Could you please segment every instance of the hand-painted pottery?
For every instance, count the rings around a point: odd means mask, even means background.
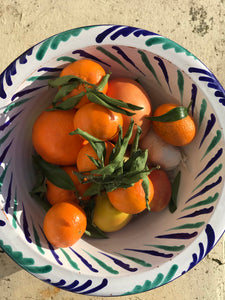
[[[78,28],[63,32],[49,38],[31,48],[10,64],[0,77],[0,95],[1,101],[0,134],[0,186],[1,190],[0,201],[1,208],[0,217],[0,245],[16,263],[36,277],[57,287],[75,293],[104,296],[128,295],[147,291],[165,284],[187,272],[206,256],[223,234],[225,226],[224,216],[225,202],[224,177],[225,171],[224,145],[225,107],[225,91],[212,73],[190,52],[169,39],[149,31],[133,27],[114,25],[103,25]],[[187,106],[192,99],[191,113],[196,121],[198,132],[194,142],[182,149],[187,158],[185,166],[180,164],[181,177],[177,210],[173,213],[166,209],[159,213],[150,212],[137,217],[125,228],[109,235],[109,239],[92,239],[84,237],[72,247],[61,249],[54,249],[44,236],[42,226],[45,211],[42,206],[32,199],[29,193],[34,182],[34,174],[31,157],[33,152],[31,137],[32,126],[36,117],[50,102],[55,91],[48,88],[48,80],[57,76],[62,68],[68,63],[83,58],[89,58],[99,63],[108,71],[112,71],[112,76],[127,76],[138,80],[148,92],[154,107],[160,103],[173,101]]]

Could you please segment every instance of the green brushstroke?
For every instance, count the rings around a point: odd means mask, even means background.
[[[119,274],[119,272],[106,264],[102,261],[95,257],[91,254],[84,250],[90,257],[94,260],[104,269],[110,273],[115,274]]]
[[[41,60],[42,60],[51,44],[52,38],[48,38],[50,39],[45,40],[42,44],[38,50],[36,54],[36,59],[40,61]]]
[[[46,80],[54,78],[56,78],[56,76],[50,75],[39,75],[41,76],[36,76],[30,77],[26,80],[28,81],[32,81],[33,82],[37,80]]]
[[[199,120],[198,129],[199,129],[201,125],[204,118],[205,113],[207,108],[207,103],[205,99],[202,99],[202,101],[199,114]]]
[[[167,251],[171,251],[176,252],[183,250],[185,247],[185,245],[175,246],[158,245],[146,245],[144,246],[149,246],[153,247]]]
[[[7,106],[3,113],[5,114],[7,113],[16,107],[17,107],[23,104],[29,100],[31,99],[29,98],[25,98],[27,99],[23,99],[12,103]]]
[[[172,230],[177,230],[190,229],[199,228],[205,224],[205,222],[198,222],[196,223],[190,223],[184,224],[180,226],[174,227],[167,230],[167,231]]]
[[[198,188],[204,184],[219,172],[220,172],[223,166],[222,163],[217,166],[204,178],[192,191],[193,192],[198,189]]]
[[[60,248],[60,249],[68,261],[69,263],[74,269],[79,270],[80,270],[80,269],[75,261],[74,262],[64,249]]]
[[[178,265],[174,264],[171,268],[166,276],[163,281],[162,284],[165,284],[172,280],[172,278],[173,278],[175,274],[178,269]]]
[[[5,168],[2,173],[0,177],[0,192],[1,194],[1,190],[3,185],[4,179],[6,175],[8,167],[9,167],[9,162],[5,167]]]
[[[213,196],[210,196],[206,199],[198,202],[192,205],[185,207],[182,211],[194,208],[201,206],[204,206],[210,204],[214,202],[218,199],[219,195],[219,193],[214,193],[216,194],[212,197]]]
[[[39,266],[34,266],[35,262],[33,258],[25,258],[23,257],[23,253],[20,251],[13,251],[11,246],[9,245],[5,245],[3,241],[1,239],[0,242],[0,246],[16,263],[29,272],[37,274],[37,273],[41,274],[50,272],[52,270],[52,266],[51,265]]]
[[[177,70],[177,77],[178,75],[177,83],[178,85],[181,98],[181,104],[183,104],[183,100],[184,84],[184,78],[182,72],[179,70]]]
[[[14,127],[10,130],[9,131],[9,132],[0,139],[0,145],[4,143],[7,138],[8,138],[10,134],[13,130],[15,127]]]
[[[39,252],[43,255],[45,254],[45,252],[42,247],[39,236],[33,223],[33,229],[35,241],[35,243]]]
[[[117,254],[132,261],[145,267],[149,267],[153,266],[151,264],[146,262],[146,261],[139,259],[135,257],[129,256],[119,253],[116,252],[116,254]]]
[[[147,47],[153,46],[158,44],[162,44],[162,48],[165,50],[172,49],[177,53],[184,53],[188,56],[192,56],[195,59],[197,59],[193,54],[186,49],[181,46],[178,44],[166,38],[162,37],[152,37],[154,38],[149,38],[145,43]]]
[[[222,136],[222,134],[220,130],[217,130],[216,133],[216,137],[215,135],[211,142],[203,156],[201,160],[217,145],[220,140]]]
[[[61,42],[65,42],[69,40],[72,37],[78,37],[83,30],[88,30],[91,28],[96,27],[94,26],[85,26],[87,27],[82,27],[73,29],[60,33],[45,40],[41,45],[36,54],[36,59],[40,61],[43,59],[48,49],[51,48],[52,50],[56,50]]]
[[[155,279],[152,283],[151,285],[151,289],[158,287],[161,283],[164,277],[165,276],[161,273],[158,273],[158,274]]]
[[[15,229],[17,228],[17,209],[18,205],[17,196],[15,192],[14,204],[13,211],[13,215],[12,224]]]
[[[129,71],[129,69],[124,65],[120,59],[107,50],[100,46],[99,45],[96,49],[101,52],[105,55],[109,57],[109,58],[113,60],[119,64],[124,68]]]
[[[62,56],[58,58],[57,57],[57,61],[64,61],[72,63],[73,62],[77,61],[77,60],[71,57],[67,56]]]
[[[152,289],[167,283],[172,280],[174,276],[178,269],[178,265],[174,264],[170,269],[166,276],[164,277],[165,276],[161,273],[158,273],[154,281],[152,283],[150,280],[146,280],[143,285],[137,285],[130,291],[123,294],[123,296],[127,295],[131,295],[140,293],[145,292]]]
[[[147,56],[143,51],[139,50],[138,49],[138,53],[142,56],[141,57],[142,60],[145,65],[153,75],[156,80],[161,87],[161,83],[159,81],[155,71],[149,60]]]

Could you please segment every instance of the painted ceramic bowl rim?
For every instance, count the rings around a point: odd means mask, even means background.
[[[190,52],[179,45],[173,42],[174,45],[177,45],[177,49],[178,56],[174,51],[168,51],[165,56],[164,50],[160,50],[158,44],[151,47],[151,52],[161,56],[177,66],[178,68],[186,73],[189,67],[190,57],[192,60],[192,65],[196,68],[201,68],[210,73],[223,93],[224,91],[222,86],[212,73],[200,60],[193,56]],[[198,86],[203,93],[208,96],[208,100],[213,107],[221,125],[225,125],[225,122],[221,106],[212,89],[208,89],[207,84],[204,82],[199,81],[199,75],[194,72],[188,74],[194,82],[198,82]],[[210,219],[210,226],[215,229],[215,235],[213,238],[214,241],[212,247],[208,250],[211,250],[220,239],[224,232],[225,225],[222,217],[223,205],[222,201],[219,201],[217,206]],[[16,80],[12,85],[8,85],[6,89],[6,93],[17,89],[22,84],[23,80],[41,65],[53,58],[56,54],[54,51],[49,51],[42,61],[36,61],[35,64],[31,65],[25,71],[22,79],[18,79],[15,75]],[[105,25],[99,25],[79,27],[75,29],[96,28],[109,28],[113,26],[124,28],[133,28],[134,30],[142,30],[142,33],[138,37],[138,41],[140,41],[138,48],[148,51],[150,51],[148,47],[140,44],[141,42],[145,43],[145,34],[150,34],[150,31],[130,26],[107,24]],[[61,33],[58,33],[42,41],[31,47],[12,62],[1,74],[4,78],[4,73],[9,69],[19,60],[21,56],[29,54],[30,50],[38,50],[39,46],[40,46],[51,38],[59,35]],[[133,37],[116,42],[108,39],[106,43],[110,45],[118,44],[124,46],[137,47],[137,37]],[[188,247],[171,261],[163,264],[164,270],[168,265],[168,268],[177,261],[181,261],[190,253],[190,249],[194,246],[192,244]],[[201,241],[205,240],[205,233],[203,230],[195,240],[195,244],[192,253],[196,252],[198,252],[198,246]],[[118,282],[122,285],[127,283],[127,278],[117,277],[119,278],[110,278],[110,280],[115,283],[111,286],[116,286]],[[82,45],[82,48],[95,45],[99,43],[94,44],[89,42],[87,37],[85,41]],[[65,49],[60,45],[57,50],[57,57],[65,52]],[[17,233],[12,229],[8,236],[12,237],[17,239]],[[209,225],[206,225],[206,232],[211,235]],[[221,199],[225,194],[225,188],[224,185],[221,194]],[[142,277],[144,273],[134,275],[135,278]],[[161,37],[163,36],[153,33],[151,33],[157,37]],[[3,249],[10,255],[10,251],[7,251],[7,247]],[[44,276],[39,276],[40,279],[45,280]],[[71,45],[71,49],[66,49],[67,52],[73,50]],[[20,245],[22,248],[22,241],[18,241]],[[146,275],[152,271],[145,271]],[[208,253],[207,250],[201,259]],[[73,29],[64,31],[65,32],[69,32]],[[181,54],[179,54],[181,49],[183,49]],[[217,100],[215,101],[210,101],[210,99]],[[134,277],[131,281],[135,281]],[[6,236],[3,237],[7,240]],[[165,40],[169,41],[171,40],[167,39]],[[31,55],[32,58],[33,53]],[[104,295],[98,294],[104,296]]]

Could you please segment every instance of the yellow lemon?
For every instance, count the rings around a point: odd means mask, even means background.
[[[106,193],[102,193],[101,195],[97,195],[95,198],[96,203],[93,215],[93,223],[100,229],[105,232],[112,232],[117,231],[121,229],[129,222],[133,215],[121,212],[114,207],[110,202],[108,198]]]

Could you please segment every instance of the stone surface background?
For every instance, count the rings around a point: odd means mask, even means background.
[[[159,33],[175,41],[185,47],[203,61],[225,87],[225,0],[175,0],[171,1],[163,0],[81,0],[0,0],[0,35],[1,39],[0,48],[0,74],[10,62],[31,46],[48,37],[59,32],[84,25],[105,24],[118,24],[135,26]],[[107,299],[140,300],[170,300],[179,299],[183,300],[204,299],[224,300],[225,296],[224,238],[223,237],[213,250],[195,267],[183,276],[165,286],[156,289],[148,292],[132,296],[114,297]],[[45,300],[49,299],[62,300],[100,300],[105,299],[100,297],[82,296],[69,293],[48,285],[38,280],[20,268],[4,253],[0,252],[0,300]]]

